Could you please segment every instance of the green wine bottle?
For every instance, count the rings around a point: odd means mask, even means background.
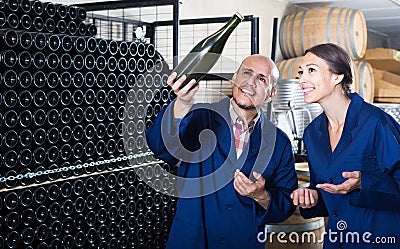
[[[231,19],[220,29],[211,35],[207,37],[198,43],[183,59],[175,68],[173,71],[177,73],[176,79],[178,79],[185,74],[187,78],[180,87],[180,90],[193,79],[195,79],[197,84],[209,71],[213,67],[220,57],[224,47],[229,37],[233,31],[243,19],[242,15],[236,12]]]

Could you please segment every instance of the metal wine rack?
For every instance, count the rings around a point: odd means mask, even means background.
[[[171,167],[154,159],[145,142],[144,132],[164,105],[174,97],[166,86],[169,69],[168,65],[152,43],[145,40],[109,38],[99,35],[95,21],[89,19],[85,8],[48,2],[21,0],[0,1],[0,126],[0,248],[163,248],[168,235],[169,226],[174,213],[175,201],[170,192],[174,190],[173,179],[164,173]],[[147,182],[158,183],[152,187]]]
[[[74,6],[34,0],[0,0],[0,213],[0,248],[164,248],[176,206],[175,190],[174,167],[154,159],[145,142],[144,132],[162,108],[175,97],[165,83],[170,71],[178,61],[177,54],[184,54],[199,40],[222,25],[230,17],[186,20],[178,20],[179,4],[178,0],[130,1],[126,0],[83,4]],[[233,35],[232,43],[227,45],[228,56],[238,61],[249,54],[258,52],[258,18],[246,15],[242,30]],[[233,68],[219,67],[217,74],[233,74]],[[185,38],[188,30],[192,30],[192,44]],[[224,83],[217,77],[217,86],[221,92]],[[206,82],[215,82],[215,75]]]

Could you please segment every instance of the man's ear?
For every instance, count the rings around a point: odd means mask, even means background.
[[[270,92],[268,96],[267,94],[266,100],[264,102],[268,103],[269,102],[276,96],[277,90],[274,86]]]
[[[231,81],[230,82],[232,87],[233,87],[235,80],[236,82],[237,73],[235,72],[232,77]]]

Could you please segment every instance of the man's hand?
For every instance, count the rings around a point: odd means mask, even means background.
[[[196,80],[191,80],[186,86],[181,89],[179,89],[182,84],[186,79],[186,76],[183,76],[174,82],[175,79],[178,73],[174,72],[168,77],[167,82],[167,84],[171,87],[177,97],[177,98],[174,104],[174,117],[177,118],[183,118],[190,110],[194,102],[194,96],[197,91],[198,91],[200,85],[196,85],[192,90],[191,88],[196,84]]]
[[[316,190],[305,188],[300,188],[292,192],[291,197],[293,199],[293,203],[295,206],[299,206],[302,208],[310,208],[316,205],[318,201],[318,194]]]
[[[253,175],[257,181],[253,182],[248,178],[241,172],[237,169],[234,176],[234,187],[235,189],[240,195],[252,198],[253,199],[263,207],[266,209],[268,206],[270,199],[269,193],[266,191],[265,186],[265,180],[260,173],[253,172]]]
[[[361,172],[359,171],[354,171],[352,172],[343,172],[342,175],[343,177],[349,179],[344,182],[343,183],[338,185],[326,183],[322,184],[317,184],[316,187],[333,194],[346,194],[354,190],[354,189],[361,188]]]

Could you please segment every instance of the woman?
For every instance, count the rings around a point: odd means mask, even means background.
[[[319,103],[324,110],[304,131],[304,141],[308,155],[308,162],[310,170],[310,188],[295,190],[291,195],[294,204],[301,207],[300,212],[305,219],[320,216],[330,216],[324,241],[324,248],[399,248],[400,236],[400,126],[392,117],[376,107],[367,103],[356,93],[350,93],[350,86],[352,82],[351,61],[348,55],[343,49],[336,45],[327,43],[314,46],[306,51],[299,72],[299,82],[304,94],[305,103]]]

